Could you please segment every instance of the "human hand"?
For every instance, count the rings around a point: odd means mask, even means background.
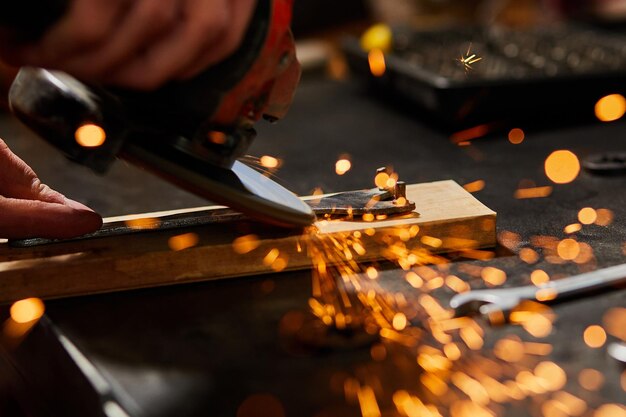
[[[69,9],[61,19],[45,32],[42,38],[34,44],[16,45],[12,42],[3,42],[2,55],[6,61],[14,65],[29,65],[62,70],[80,79],[144,90],[156,88],[171,80],[188,78],[226,58],[237,49],[243,38],[255,6],[255,0],[71,0]]]
[[[82,235],[97,230],[102,224],[102,218],[90,209],[82,204],[67,198],[42,183],[30,167],[12,152],[0,138],[0,238],[26,238],[31,237],[54,238],[68,238]]]

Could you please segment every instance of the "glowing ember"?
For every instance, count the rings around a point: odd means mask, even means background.
[[[540,384],[548,390],[553,391],[560,390],[566,384],[567,378],[565,371],[563,369],[553,362],[546,361],[540,363],[535,367],[534,372],[535,376],[540,380]]]
[[[523,130],[518,128],[515,128],[509,131],[508,138],[511,144],[519,144],[523,142],[525,138],[525,134]]]
[[[617,120],[623,117],[626,112],[626,98],[619,94],[612,94],[599,99],[595,106],[595,115],[600,121],[609,122]]]
[[[580,386],[589,391],[598,391],[604,384],[605,379],[603,374],[597,370],[589,368],[581,370],[578,376],[578,382]]]
[[[477,139],[486,135],[493,129],[492,125],[488,124],[484,124],[476,126],[460,131],[456,132],[449,137],[451,141],[459,146],[469,146],[471,140]]]
[[[553,190],[552,186],[541,186],[543,187],[521,188],[515,191],[514,198],[519,199],[544,198],[550,196]]]
[[[245,254],[251,252],[260,246],[260,241],[257,235],[251,234],[250,235],[246,235],[235,239],[232,244],[234,251],[239,254]]]
[[[385,74],[386,70],[386,66],[385,57],[383,51],[379,49],[375,48],[370,50],[368,54],[368,59],[370,70],[373,76],[377,77],[381,77]]]
[[[597,213],[597,218],[595,222],[596,225],[603,226],[607,226],[611,224],[614,216],[612,211],[608,209],[598,209],[596,213]]]
[[[578,218],[579,222],[585,225],[589,225],[594,223],[597,219],[597,215],[596,211],[592,208],[588,207],[584,207],[586,208],[581,209],[578,214]]]
[[[168,245],[172,251],[178,251],[190,248],[195,246],[199,243],[199,238],[197,234],[193,233],[187,233],[179,235],[170,237],[168,241]]]
[[[603,319],[603,323],[605,328],[607,332],[617,338],[621,339],[622,341],[626,341],[626,308],[620,307],[616,307],[609,310],[604,314]]]
[[[539,261],[539,254],[534,250],[530,248],[523,248],[522,250],[521,248],[519,255],[520,259],[528,264],[533,264]]]
[[[376,344],[371,347],[370,352],[371,357],[376,361],[382,361],[386,358],[387,354],[387,350],[383,344]]]
[[[384,172],[379,172],[375,177],[374,182],[377,187],[381,188],[385,188],[387,183],[390,178],[389,174],[383,171]]]
[[[142,230],[147,229],[155,229],[160,227],[161,221],[157,218],[137,218],[135,219],[126,220],[125,223],[126,226],[132,229]]]
[[[335,170],[338,176],[339,175],[343,175],[348,172],[351,168],[351,162],[347,159],[340,159],[336,162],[335,166]]]
[[[502,285],[506,281],[507,277],[505,272],[497,268],[491,267],[484,267],[481,273],[481,276],[486,283],[493,286],[497,286]]]
[[[524,316],[522,320],[520,320],[523,328],[531,335],[538,338],[546,337],[551,333],[552,329],[552,322],[550,318],[540,313],[535,312],[531,312],[526,316]],[[512,313],[511,317],[511,321],[518,321],[513,318],[515,313]]]
[[[582,229],[582,225],[579,223],[572,223],[574,224],[567,225],[564,229],[564,233],[568,234],[572,234],[577,232],[581,230]]]
[[[546,283],[550,280],[549,276],[545,271],[541,270],[536,270],[531,273],[531,280],[533,284],[538,286]]]
[[[384,24],[377,24],[374,25],[364,32],[360,40],[361,48],[365,51],[370,51],[373,49],[379,49],[383,51],[388,51],[391,49],[393,41],[393,33],[389,26]]]
[[[583,337],[585,344],[592,348],[597,348],[601,347],[605,344],[607,337],[606,333],[602,327],[597,325],[593,325],[586,328],[584,332]]]
[[[605,404],[601,406],[594,412],[593,417],[626,417],[626,407],[622,405],[616,404]]]
[[[375,216],[374,215],[370,213],[367,213],[362,216],[363,221],[367,222],[371,222],[375,220]]]
[[[10,309],[10,315],[12,320],[17,323],[26,323],[38,320],[43,316],[45,309],[43,301],[37,298],[30,298],[18,301],[13,304]]]
[[[403,313],[399,312],[394,315],[393,319],[392,324],[395,330],[401,331],[405,329],[407,325],[407,319],[406,317]]]
[[[471,193],[481,191],[485,186],[485,181],[483,180],[478,180],[464,185],[463,188],[467,191]]]
[[[276,248],[272,248],[266,255],[263,260],[263,263],[268,266],[271,266],[278,258],[280,254],[280,251]]]
[[[580,172],[580,163],[577,156],[569,150],[558,150],[549,155],[544,164],[546,176],[555,183],[560,184],[566,184],[575,180]]]
[[[553,300],[558,296],[558,292],[555,289],[551,288],[544,288],[540,289],[536,292],[535,297],[537,301],[544,302],[548,301]]]
[[[417,273],[413,272],[408,272],[405,276],[405,278],[410,285],[415,288],[420,288],[422,287],[424,282],[423,280]]]
[[[75,139],[78,144],[83,147],[91,148],[98,147],[104,144],[106,140],[106,133],[103,128],[95,124],[85,124],[76,129],[75,134]]]
[[[375,396],[374,391],[371,387],[367,386],[363,386],[358,389],[357,396],[361,411],[363,417],[380,417],[381,413]]]
[[[262,156],[259,160],[259,163],[264,167],[270,169],[275,169],[279,167],[281,163],[281,161],[280,160],[276,158],[271,156],[265,155],[266,156]]]
[[[434,237],[425,235],[421,237],[420,241],[424,244],[431,247],[436,248],[438,248],[442,246],[443,242],[441,239]]]
[[[470,44],[467,51],[465,55],[461,56],[458,60],[464,67],[467,70],[472,70],[472,64],[473,64],[482,60],[482,57],[479,57],[471,52],[471,47],[472,45]]]
[[[560,257],[565,260],[573,260],[579,255],[580,251],[580,245],[576,240],[567,238],[569,239],[564,239],[558,243],[557,248],[557,252]]]
[[[507,362],[517,362],[521,361],[524,357],[524,346],[518,338],[508,338],[499,340],[494,347],[494,354],[499,358]]]
[[[373,267],[368,267],[366,270],[366,275],[371,279],[376,279],[378,276],[378,271]]]

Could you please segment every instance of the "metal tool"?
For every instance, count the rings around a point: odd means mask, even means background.
[[[455,295],[450,301],[449,305],[458,316],[474,313],[479,313],[488,317],[495,313],[508,313],[525,300],[531,300],[545,302],[557,302],[567,298],[572,298],[584,295],[602,289],[626,283],[626,264],[614,266],[550,282],[537,286],[531,285],[519,287],[478,290],[471,291]]]
[[[613,342],[608,346],[607,351],[608,355],[614,359],[619,362],[624,366],[626,366],[626,342]]]
[[[623,175],[626,174],[626,152],[608,152],[604,153],[594,154],[584,157],[582,160],[582,166],[588,171],[594,174],[600,175],[611,176]]]
[[[30,127],[72,160],[87,166],[98,173],[104,173],[118,156],[130,161],[194,193],[242,212],[256,219],[286,227],[301,227],[309,225],[316,219],[310,207],[290,192],[262,174],[238,161],[245,153],[255,136],[253,124],[263,117],[272,121],[282,118],[288,110],[300,73],[290,28],[292,0],[259,0],[242,44],[233,55],[190,80],[170,83],[154,92],[141,92],[84,83],[64,73],[37,68],[22,68],[11,87],[9,100],[13,112]],[[23,0],[6,10],[0,21],[18,31],[27,29],[16,38],[35,39],[63,14],[70,0],[58,0],[42,3]],[[105,142],[97,146],[87,146],[79,140],[79,129],[85,126],[96,127],[105,137]],[[40,14],[47,19],[32,19]],[[40,7],[51,9],[44,13]]]

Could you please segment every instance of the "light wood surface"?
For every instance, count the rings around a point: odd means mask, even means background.
[[[407,186],[407,197],[416,203],[415,213],[398,218],[370,221],[318,221],[314,230],[294,233],[247,221],[241,221],[174,230],[150,231],[128,235],[59,243],[30,248],[11,248],[5,243],[0,243],[0,303],[6,303],[29,297],[55,298],[198,281],[262,274],[282,270],[306,269],[311,267],[310,250],[320,251],[323,246],[347,245],[351,256],[358,261],[369,261],[402,256],[389,248],[390,242],[395,242],[395,248],[404,248],[411,253],[435,253],[493,247],[496,242],[496,214],[453,181],[440,181]],[[192,213],[208,208],[207,207],[111,218],[105,221],[122,221],[145,217],[156,218],[173,214]],[[258,238],[255,249],[243,254],[234,251],[233,240],[250,234]],[[192,232],[197,241],[194,246],[176,251],[171,249],[171,238]],[[364,250],[357,250],[349,245],[357,240]],[[278,251],[278,261],[270,262],[276,253],[273,249]],[[329,259],[335,256],[329,252]]]

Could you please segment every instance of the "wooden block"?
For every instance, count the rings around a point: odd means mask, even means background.
[[[419,261],[428,261],[430,253],[493,247],[496,242],[496,214],[453,181],[442,181],[407,186],[407,197],[416,203],[416,213],[396,218],[371,221],[318,221],[315,229],[296,234],[249,221],[222,223],[184,229],[156,231],[88,240],[58,243],[31,248],[11,248],[5,243],[0,244],[0,304],[29,297],[54,298],[243,276],[286,270],[307,269],[311,267],[311,250],[326,257],[329,263],[345,251],[346,240],[359,241],[361,247],[349,247],[350,254],[357,262],[399,257],[403,259],[410,252],[424,257]],[[249,252],[237,253],[232,242],[246,235]],[[176,243],[176,239],[182,244],[196,244],[184,250],[172,250],[170,246]],[[106,221],[134,219],[138,216],[121,216]],[[141,216],[156,217],[174,213],[164,212]],[[190,233],[188,241],[179,236]],[[245,245],[241,244],[236,247],[241,252]],[[191,213],[204,208],[186,210]],[[324,246],[335,249],[325,251]],[[389,242],[396,242],[390,249]]]

